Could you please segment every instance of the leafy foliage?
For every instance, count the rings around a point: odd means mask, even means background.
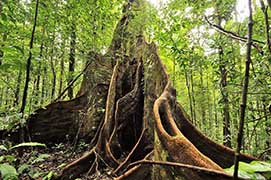
[[[239,162],[239,168],[238,175],[239,177],[251,179],[256,180],[263,180],[270,179],[271,177],[271,163],[260,161],[252,161],[251,163]],[[224,170],[229,174],[233,174],[234,170],[234,166],[231,167]]]
[[[46,145],[41,143],[33,142],[24,142],[26,143],[21,143],[10,148],[10,150],[17,148],[24,147],[46,147]]]
[[[1,175],[3,179],[4,180],[17,180],[18,178],[18,174],[15,168],[12,166],[8,164],[0,164],[0,169]]]

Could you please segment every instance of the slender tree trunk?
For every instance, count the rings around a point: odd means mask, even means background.
[[[269,32],[270,30],[269,23],[268,13],[267,9],[268,11],[267,5],[266,7],[263,0],[260,0],[261,8],[264,15],[265,25],[266,42],[266,45],[267,43],[269,53],[271,54],[271,48],[270,37]]]
[[[175,87],[176,77],[176,60],[177,59],[173,58],[173,80],[172,78],[173,87]]]
[[[63,86],[63,78],[65,70],[64,63],[64,55],[65,53],[64,48],[66,43],[64,39],[62,46],[63,51],[60,57],[60,72],[59,83],[59,87],[58,96],[61,94]]]
[[[9,91],[9,87],[6,87],[5,90],[5,108],[7,112],[9,108],[8,106],[9,104],[9,98],[10,96]],[[7,75],[6,80],[6,82],[9,82],[9,78]]]
[[[212,130],[213,128],[212,124],[212,120],[215,118],[213,118],[212,107],[212,101],[211,103],[209,92],[212,92],[210,91],[209,82],[209,72],[207,69],[207,75],[206,88],[206,92],[208,92],[207,100],[208,108],[208,126],[207,126],[209,130]],[[209,133],[209,135],[211,135],[214,133]],[[213,135],[212,137],[214,137]]]
[[[229,102],[228,98],[227,81],[227,62],[224,57],[224,50],[222,46],[220,44],[218,47],[219,69],[220,71],[220,91],[222,96],[223,108],[222,114],[223,120],[223,145],[230,147],[231,147],[231,142],[230,123]],[[217,20],[220,27],[222,22],[222,18],[220,15],[219,9],[217,6],[218,15]]]
[[[268,5],[271,10],[271,0],[267,0]]]
[[[50,65],[52,73],[53,78],[52,81],[51,96],[51,101],[53,101],[55,97],[56,81],[56,73],[55,68],[54,55],[54,51],[55,37],[55,33],[54,31],[52,46],[50,58]]]
[[[36,90],[35,93],[35,104],[39,106],[40,102],[40,97],[39,99],[40,93],[40,81],[41,75],[42,61],[43,45],[44,47],[43,42],[40,47],[40,53],[39,57],[40,59],[39,58],[37,73],[38,73],[37,76]]]
[[[204,99],[201,99],[200,105],[201,113],[201,121],[200,123],[203,128],[204,128],[204,131],[206,134],[207,130],[206,132],[207,127],[206,114],[206,103],[205,101],[206,95],[204,87],[203,74],[203,68],[201,63],[200,65],[200,89],[202,97],[200,98],[204,97]]]
[[[49,81],[48,76],[49,76],[48,73],[48,65],[49,64],[45,63],[43,65],[43,75],[42,80],[41,95],[42,96],[41,101],[41,105],[43,105],[49,97],[49,91],[50,87],[48,85],[47,81]],[[49,46],[45,45],[46,49],[45,47],[45,52],[44,54],[48,55],[49,53],[48,47]],[[50,58],[46,57],[44,58],[47,60]]]
[[[30,114],[32,110],[33,106],[33,98],[35,102],[36,97],[35,96],[31,96],[29,101],[29,105],[28,114]],[[33,83],[32,90],[31,94],[35,94],[36,90],[36,88],[34,88],[38,85],[36,85],[37,83],[37,79],[35,78]],[[35,110],[35,107],[34,108]]]
[[[185,67],[184,69],[185,77],[187,92],[188,92],[189,102],[190,109],[191,119],[191,120],[194,125],[194,120],[193,109],[193,105],[191,93],[190,86],[190,82],[188,81],[190,81]]]
[[[15,96],[14,104],[15,106],[19,105],[20,93],[21,86],[22,76],[22,70],[20,67],[19,72],[16,85]]]
[[[1,90],[0,101],[0,107],[4,106],[3,105],[4,99],[4,87],[1,87],[0,90]]]
[[[26,67],[26,75],[24,89],[23,93],[21,109],[20,108],[20,113],[24,114],[25,106],[26,106],[27,96],[28,86],[29,88],[30,74],[31,63],[32,55],[32,48],[33,48],[35,32],[37,20],[38,14],[39,0],[36,0],[35,16],[34,19],[33,27],[32,31],[31,38],[29,46],[29,56],[27,60]]]
[[[266,105],[266,103],[264,100],[262,103],[264,112],[265,122],[265,128],[266,136],[265,145],[265,149],[270,149],[271,147],[271,124],[268,120],[268,116],[267,115],[268,109]]]
[[[47,67],[45,63],[43,66],[43,75],[42,79],[41,92],[41,107],[44,103],[44,101],[47,96],[46,84],[47,78]]]
[[[56,76],[55,67],[55,63],[53,58],[51,55],[50,61],[51,69],[53,76],[52,82],[51,97],[51,101],[53,101],[55,97],[56,82]]]
[[[213,103],[213,107],[214,117],[216,132],[215,130],[216,134],[215,132],[216,136],[216,139],[220,139],[220,135],[219,131],[220,133],[219,125],[218,116],[217,103],[216,99],[217,99],[216,95],[216,91],[217,87],[216,87],[215,83],[213,83],[212,86],[212,93],[213,99],[212,97]],[[212,82],[214,82],[214,76],[214,72],[212,72]]]
[[[231,147],[231,140],[230,125],[230,121],[229,104],[227,86],[227,74],[226,63],[224,60],[223,56],[224,52],[222,47],[220,45],[219,47],[219,59],[221,80],[220,81],[220,90],[222,95],[223,109],[223,144],[226,146]]]
[[[195,125],[197,124],[196,113],[196,103],[195,98],[194,85],[193,72],[191,71],[190,75],[191,89],[192,102],[193,106],[193,113],[194,119],[193,117]]]
[[[196,103],[195,99],[194,84],[193,74],[193,70],[192,67],[193,69],[192,61],[190,61],[189,68],[189,72],[190,78],[189,76],[190,82],[191,92],[191,96],[193,108],[193,112],[192,114],[194,123],[197,127],[196,111]]]
[[[43,58],[44,42],[43,42],[45,31],[45,25],[43,25],[42,36],[42,42],[40,46],[39,60],[38,64],[37,77],[36,89],[35,96],[36,96],[35,100],[35,104],[38,106],[40,106],[40,83],[42,66]],[[46,21],[47,23],[47,20]]]
[[[20,111],[21,115],[22,113],[22,118],[24,117],[25,107],[26,107],[28,91],[30,79],[31,63],[32,55],[32,51],[34,43],[35,31],[37,22],[38,12],[39,4],[39,0],[36,0],[35,13],[34,19],[32,32],[31,34],[31,38],[29,46],[29,56],[26,63],[26,72],[25,83],[23,92],[22,103]],[[23,127],[22,123],[20,123],[20,130],[19,134],[20,138],[20,142],[23,142],[24,140],[25,133]]]
[[[265,144],[263,143],[265,142],[261,143],[261,142],[259,138],[259,136],[257,132],[258,132],[255,128],[255,145],[256,149],[260,149],[261,147],[260,148],[261,144]],[[262,116],[264,113],[259,110],[261,110],[260,103],[259,99],[256,100],[256,105],[258,110],[257,112],[258,118],[262,117]],[[254,152],[256,151],[254,150],[253,154],[255,154]],[[254,147],[253,149],[255,149]],[[257,127],[257,124],[256,125]]]
[[[76,27],[75,22],[73,22],[71,28],[72,32],[71,30],[70,41],[70,48],[69,65],[69,74],[68,85],[73,79],[74,72],[75,66],[75,56],[76,40]],[[71,87],[73,86],[69,87],[68,92],[68,96],[71,100],[73,97],[73,87]]]
[[[235,166],[234,171],[234,179],[238,179],[238,168],[241,148],[242,146],[243,132],[245,116],[247,101],[247,96],[249,81],[249,75],[251,60],[251,54],[252,38],[253,24],[252,9],[251,0],[248,0],[249,13],[248,30],[247,50],[246,57],[245,73],[243,86],[242,97],[242,101],[240,107],[240,117],[238,134],[237,141],[237,145],[234,163]]]

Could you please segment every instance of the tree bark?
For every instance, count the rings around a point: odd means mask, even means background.
[[[26,75],[24,89],[23,93],[21,109],[20,108],[20,113],[24,114],[25,106],[26,106],[27,94],[28,89],[29,85],[30,77],[30,71],[32,55],[32,50],[34,42],[35,32],[37,20],[38,14],[39,0],[36,0],[35,14],[34,18],[33,27],[32,31],[31,38],[29,46],[29,56],[27,60],[26,67]]]
[[[193,112],[193,106],[191,93],[190,86],[189,78],[185,67],[184,68],[185,77],[187,92],[188,92],[189,102],[190,110],[191,118],[191,122],[194,123],[194,121],[193,116],[194,118],[193,114],[194,110]]]
[[[192,61],[190,61],[189,68],[189,76],[190,74],[189,79],[190,79],[191,95],[192,103],[193,109],[192,107],[193,113],[191,114],[193,118],[192,118],[195,125],[196,126],[198,125],[196,113],[196,103],[195,98],[194,83],[193,75],[193,71],[192,67],[193,69]]]
[[[209,127],[205,126],[201,126],[203,125],[207,125],[206,112],[206,105],[205,100],[202,99],[201,100],[200,106],[201,114],[201,120],[200,125],[201,129],[203,127],[205,127],[204,131],[206,134],[206,129]],[[203,67],[202,66],[204,65],[200,64],[199,75],[200,73],[200,89],[201,93],[204,98],[204,99],[206,98],[205,87],[204,89],[203,74],[203,69],[202,69]],[[201,61],[200,63],[202,63]]]
[[[267,0],[267,2],[270,9],[271,7],[271,0]]]
[[[52,73],[53,79],[52,77],[52,82],[51,97],[51,101],[53,101],[55,97],[56,85],[56,77],[55,64],[53,56],[54,51],[53,50],[54,46],[53,44],[51,53],[50,58],[50,65]]]
[[[62,46],[63,51],[60,57],[60,72],[59,83],[59,87],[58,96],[61,94],[62,90],[63,82],[63,78],[65,70],[64,63],[65,63],[64,60],[64,52],[65,54],[64,48],[66,43],[65,39],[62,45]]]
[[[268,120],[267,111],[268,113],[268,111],[265,100],[262,103],[264,112],[265,128],[266,135],[267,137],[265,143],[265,149],[270,149],[271,145],[271,124]],[[268,151],[270,152],[267,152],[270,156],[271,152],[271,151]]]
[[[16,84],[15,96],[14,105],[16,106],[20,105],[19,104],[20,91],[21,87],[22,73],[22,71],[21,67],[20,67],[18,76]]]
[[[75,62],[75,56],[76,40],[76,27],[75,22],[72,22],[71,28],[70,43],[70,47],[69,64],[69,73],[68,84],[72,81],[74,76]],[[73,87],[69,87],[68,92],[68,96],[71,100],[73,97]]]
[[[46,64],[44,64],[42,69],[43,71],[42,81],[41,90],[41,106],[43,106],[45,98],[47,97],[47,90],[46,86],[47,72],[47,68]]]
[[[266,42],[266,46],[267,44],[269,54],[271,54],[271,45],[269,31],[270,31],[269,22],[268,12],[267,9],[268,11],[267,5],[266,7],[263,0],[260,0],[261,8],[264,15],[265,24],[265,28]],[[271,0],[267,1],[269,2]]]
[[[220,63],[219,61],[220,69],[220,74],[221,78],[220,83],[220,90],[222,95],[223,109],[223,144],[226,146],[231,147],[231,140],[230,125],[230,121],[229,102],[228,98],[227,81],[227,73],[226,62],[224,62],[223,57],[224,51],[223,53],[223,49],[220,45],[219,50],[219,57]]]

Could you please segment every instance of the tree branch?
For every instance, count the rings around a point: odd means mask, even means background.
[[[233,39],[238,40],[242,42],[245,42],[246,43],[248,38],[247,37],[243,37],[233,32],[226,30],[220,26],[215,24],[211,23],[207,17],[205,15],[205,19],[208,24],[216,30],[225,35],[228,36]],[[263,42],[258,40],[252,39],[252,46],[261,54],[263,54],[263,51],[259,45],[260,44],[266,44]]]
[[[258,118],[253,119],[248,121],[248,123],[253,122],[255,122],[263,119],[264,118],[271,116],[271,113],[269,113],[265,115]]]
[[[59,95],[53,102],[55,102],[61,99],[64,94],[69,90],[69,88],[73,86],[73,85],[81,76],[82,75],[84,74],[91,63],[92,62],[88,62],[84,69],[72,80],[68,83],[68,85]]]

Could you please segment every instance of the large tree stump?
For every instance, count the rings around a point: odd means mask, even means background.
[[[60,176],[55,179],[73,179],[87,174],[90,176],[99,172],[115,179],[157,179],[212,179],[216,180],[231,179],[230,175],[224,173],[222,168],[228,167],[233,164],[234,152],[230,149],[214,142],[200,132],[192,125],[189,117],[181,106],[176,100],[176,90],[171,86],[169,78],[157,52],[155,44],[146,42],[140,28],[134,26],[133,22],[137,17],[132,13],[134,8],[139,9],[140,1],[129,1],[124,8],[124,14],[116,28],[111,46],[105,55],[90,53],[89,64],[82,83],[80,91],[74,100],[56,102],[36,111],[27,121],[27,127],[32,141],[44,142],[48,143],[68,139],[83,138],[91,142],[91,150],[79,159],[67,165]],[[241,160],[248,162],[255,158],[245,155],[241,155]]]

